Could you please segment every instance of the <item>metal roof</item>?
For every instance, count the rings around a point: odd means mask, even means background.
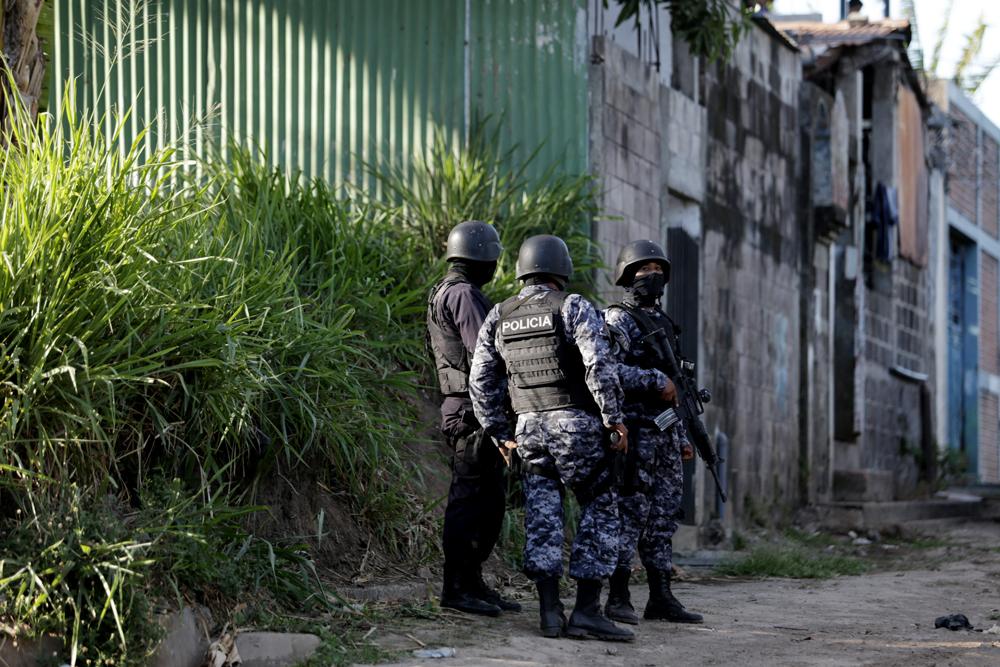
[[[866,44],[875,41],[900,40],[907,44],[911,37],[911,29],[908,20],[896,19],[868,20],[867,18],[845,20],[835,23],[825,23],[820,21],[784,20],[779,16],[769,16],[775,27],[800,45],[808,45],[821,44],[831,46]]]

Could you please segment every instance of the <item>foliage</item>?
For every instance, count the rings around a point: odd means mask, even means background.
[[[256,538],[242,529],[242,518],[257,508],[227,506],[225,488],[213,488],[213,499],[188,495],[181,481],[155,478],[147,487],[139,509],[128,508],[112,496],[94,499],[77,485],[63,486],[54,480],[35,479],[29,514],[22,510],[0,524],[7,538],[0,544],[0,622],[7,633],[66,636],[70,663],[145,665],[162,634],[152,590],[174,590],[180,598],[208,604],[213,596],[253,595],[302,608],[327,603],[311,563],[295,545],[276,545]]]
[[[316,595],[287,563],[298,556],[240,531],[256,481],[309,470],[343,495],[375,544],[401,557],[428,546],[414,528],[428,522],[396,443],[412,438],[417,387],[411,369],[422,356],[419,319],[425,291],[423,266],[409,259],[394,222],[365,203],[339,200],[325,185],[271,172],[258,156],[240,152],[232,166],[210,165],[207,183],[187,179],[170,148],[147,153],[145,133],[124,153],[69,106],[63,118],[35,129],[22,119],[0,170],[0,500],[0,521],[5,534],[0,615],[29,636],[64,628],[73,650],[117,660],[140,655],[154,640],[147,591],[162,590],[160,578],[224,596],[267,578],[276,600],[301,606]],[[178,515],[178,497],[165,503],[149,485],[155,475],[181,480],[188,520],[181,528],[165,521]]]
[[[982,59],[986,33],[990,26],[986,23],[984,15],[980,14],[975,27],[966,37],[966,41],[951,77],[960,88],[971,96],[975,95],[985,81],[1000,64],[1000,55],[983,63]],[[948,35],[951,15],[954,0],[948,0],[944,13],[944,19],[936,37],[929,63],[925,63],[922,48],[911,46],[914,68],[925,73],[931,77],[937,77],[940,64],[942,50]],[[903,4],[904,15],[910,22],[912,31],[916,36],[917,28],[917,16],[913,0],[905,0]],[[969,72],[978,64],[978,69],[973,73]]]
[[[145,131],[121,154],[117,142],[128,117],[114,119],[112,136],[101,135],[102,120],[77,115],[68,94],[62,115],[36,128],[20,118],[0,173],[0,531],[8,537],[0,547],[0,622],[25,638],[52,632],[66,636],[72,664],[105,661],[139,665],[159,637],[155,616],[165,590],[181,601],[222,602],[241,592],[261,595],[280,609],[330,605],[305,546],[265,541],[247,532],[257,485],[307,472],[343,498],[375,548],[398,558],[420,558],[437,548],[428,509],[417,493],[400,444],[414,439],[420,375],[425,369],[423,321],[427,290],[443,268],[436,262],[449,226],[468,216],[497,223],[508,250],[532,233],[562,234],[576,254],[579,284],[590,286],[598,259],[588,228],[597,208],[590,178],[560,176],[553,165],[538,182],[497,148],[497,134],[483,131],[464,150],[450,150],[440,141],[412,185],[389,175],[400,201],[389,206],[357,195],[341,198],[323,182],[267,168],[266,156],[233,146],[228,161],[209,157],[196,179],[171,146],[154,150]],[[510,250],[500,270],[500,293],[514,290]]]
[[[728,0],[614,0],[620,7],[616,22],[616,26],[632,19],[639,28],[641,17],[641,8],[646,7],[648,14],[660,5],[669,7],[671,14],[671,30],[687,42],[692,54],[712,60],[726,60],[730,58],[741,36],[749,27],[749,13]],[[608,8],[609,0],[603,0],[604,8]]]
[[[494,299],[505,298],[519,290],[514,268],[518,249],[524,239],[535,234],[554,234],[567,241],[574,263],[574,272],[569,289],[594,296],[596,271],[601,265],[597,246],[591,239],[590,224],[599,213],[592,177],[585,175],[564,175],[557,164],[548,165],[539,178],[532,180],[525,175],[538,154],[538,148],[521,164],[513,164],[516,146],[505,151],[500,148],[500,123],[486,118],[471,134],[468,144],[460,150],[450,148],[442,136],[438,136],[426,158],[415,157],[410,176],[397,167],[373,171],[397,203],[385,206],[387,213],[397,220],[402,229],[412,232],[429,263],[441,260],[450,228],[462,220],[482,220],[496,225],[505,249],[500,260],[496,277],[486,289]],[[444,268],[439,262],[433,269],[443,274]]]
[[[938,463],[939,478],[938,483],[943,487],[951,483],[964,481],[968,474],[969,470],[969,463],[967,455],[964,451],[950,447],[947,447],[940,452]]]

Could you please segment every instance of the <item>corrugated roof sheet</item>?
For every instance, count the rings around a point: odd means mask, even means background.
[[[780,16],[769,17],[775,27],[797,43],[804,45],[814,44],[837,45],[854,45],[889,39],[901,39],[906,42],[910,41],[911,33],[909,21],[900,19],[866,20],[845,20],[835,23],[825,23],[817,21],[782,21]]]

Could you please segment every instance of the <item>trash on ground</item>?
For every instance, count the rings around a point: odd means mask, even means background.
[[[456,654],[456,649],[449,647],[438,647],[440,648],[428,649],[422,649],[414,650],[413,653],[414,657],[436,659],[454,657]]]
[[[962,630],[972,630],[973,627],[966,616],[962,614],[954,614],[940,617],[935,620],[935,628],[946,628],[953,631]]]
[[[234,635],[224,630],[221,637],[210,645],[203,663],[203,667],[229,667],[241,664],[241,658],[237,649]]]
[[[872,544],[872,541],[870,539],[863,537],[858,537],[852,540],[852,544],[856,546],[863,546]]]
[[[989,628],[983,631],[986,634],[996,634],[1000,635],[1000,625],[994,624]]]

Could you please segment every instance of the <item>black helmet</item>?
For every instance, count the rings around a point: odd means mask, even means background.
[[[634,280],[634,275],[637,269],[644,264],[654,261],[658,262],[663,270],[665,282],[669,282],[671,265],[660,245],[650,240],[638,240],[625,245],[620,252],[617,261],[615,277],[615,285],[626,286]]]
[[[566,279],[572,274],[573,266],[567,245],[561,238],[551,235],[537,235],[528,238],[521,245],[516,265],[516,278],[522,279],[535,274],[547,274]]]
[[[498,260],[502,251],[502,247],[498,233],[492,225],[481,221],[464,221],[455,226],[448,235],[446,260],[463,259],[485,262],[492,262]]]

